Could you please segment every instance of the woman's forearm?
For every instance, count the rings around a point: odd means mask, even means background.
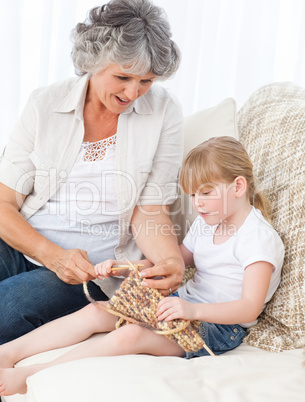
[[[180,252],[176,236],[174,232],[173,225],[168,215],[166,206],[144,206],[142,207],[138,207],[135,212],[132,221],[132,227],[134,236],[136,243],[148,260],[154,263],[154,264],[162,260],[169,258],[176,258],[183,263],[183,259]]]
[[[0,201],[0,214],[1,218],[0,231],[0,237],[9,245],[13,248],[40,263],[55,273],[63,282],[71,284],[79,284],[85,281],[91,280],[95,278],[94,268],[88,257],[86,251],[76,249],[70,250],[66,250],[55,244],[35,230],[21,215],[14,205],[4,201]]]
[[[50,241],[38,232],[25,220],[14,206],[7,202],[1,200],[0,205],[0,214],[1,218],[0,231],[0,237],[9,245],[13,248],[46,266],[48,266],[49,260],[49,256],[53,255],[54,256],[61,248]]]
[[[151,268],[144,269],[141,273],[143,280],[142,285],[159,289],[166,297],[171,292],[177,289],[183,278],[185,266],[182,256],[180,252],[176,236],[173,229],[173,225],[169,217],[165,206],[146,206],[142,208],[136,207],[132,221],[132,228],[136,243],[146,258],[155,265]],[[158,277],[158,279],[153,278]]]

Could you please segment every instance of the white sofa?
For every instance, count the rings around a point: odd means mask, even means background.
[[[305,326],[304,315],[304,297],[293,294],[287,303],[300,306],[296,312],[290,307],[291,315],[284,323],[276,316],[274,304],[280,305],[271,301],[258,329],[254,334],[249,336],[248,343],[243,343],[236,349],[217,357],[203,357],[190,360],[170,357],[154,357],[145,355],[113,357],[90,358],[64,364],[44,370],[28,378],[28,391],[26,395],[16,395],[2,398],[2,402],[69,402],[124,401],[143,402],[168,401],[183,402],[187,401],[224,402],[290,402],[305,401],[305,386],[304,349],[299,347],[304,345]],[[237,136],[237,127],[235,103],[232,99],[227,99],[218,106],[198,113],[185,120],[185,147],[187,151],[208,137],[219,135],[230,135]],[[54,358],[68,348],[39,354],[19,362],[18,366],[49,360]],[[248,134],[244,132],[245,113],[250,113],[249,124],[254,125],[253,96],[246,108],[239,113],[238,118],[243,137]],[[182,225],[184,232],[187,230],[186,220],[192,220],[192,213],[180,214],[173,214],[173,220],[176,225]],[[175,205],[175,210],[187,209],[187,199],[182,195]],[[290,262],[284,270],[283,287],[287,286],[285,277],[291,282],[290,272],[294,267]],[[257,121],[271,118],[263,100],[261,110],[266,110],[265,116],[260,113]],[[268,92],[267,87],[259,92],[259,96],[270,98],[270,92],[275,91],[272,85]],[[279,85],[280,91],[287,90],[285,86]],[[297,270],[304,273],[304,264]],[[299,217],[304,221],[304,210]],[[280,229],[289,247],[285,233]],[[304,187],[301,196],[304,202]],[[279,291],[280,297],[283,292],[282,287]],[[178,233],[180,241],[183,233]],[[266,322],[271,324],[266,329]],[[289,259],[290,248],[287,255]],[[291,107],[287,104],[287,110]]]
[[[305,370],[302,366],[302,349],[278,353],[268,352],[246,344],[242,344],[236,349],[218,357],[205,357],[189,360],[170,357],[154,357],[145,355],[97,358],[90,358],[60,365],[37,373],[28,379],[28,392],[26,396],[17,395],[9,397],[2,397],[4,402],[97,402],[101,401],[118,402],[163,402],[167,401],[184,402],[188,401],[201,402],[305,402]],[[21,364],[28,364],[52,358],[62,351],[44,353],[25,360]]]

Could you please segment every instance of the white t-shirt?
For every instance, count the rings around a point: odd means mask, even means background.
[[[269,287],[265,302],[266,303],[270,300],[280,282],[281,270],[284,257],[284,246],[279,236],[269,223],[265,220],[260,211],[253,207],[251,211],[238,231],[225,242],[218,245],[213,242],[214,233],[217,227],[207,225],[202,217],[198,216],[191,227],[183,242],[184,246],[193,253],[194,261],[197,271],[192,280],[188,281],[186,285],[182,286],[178,291],[180,297],[192,303],[221,303],[240,299],[245,268],[251,264],[260,261],[266,261],[273,265],[273,270]],[[256,322],[242,325],[248,327]]]

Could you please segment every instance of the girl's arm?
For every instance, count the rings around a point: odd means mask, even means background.
[[[179,298],[165,298],[159,304],[157,312],[158,319],[167,321],[178,318],[182,318],[192,320],[197,320],[219,324],[226,324],[249,323],[255,320],[262,310],[269,287],[272,270],[272,264],[262,261],[250,265],[246,268],[243,282],[241,299],[233,301],[221,303],[191,303]]]

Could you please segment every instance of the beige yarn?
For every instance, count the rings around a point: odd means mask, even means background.
[[[273,211],[272,225],[279,233],[284,243],[286,251],[280,286],[260,317],[257,325],[251,328],[248,336],[244,339],[248,344],[276,352],[305,346],[305,282],[304,278],[305,266],[305,157],[305,89],[290,83],[275,83],[263,87],[253,94],[238,114],[238,123],[241,142],[244,144],[254,165],[254,173],[258,180],[258,188],[271,200]]]
[[[108,302],[106,308],[98,304],[101,308],[105,309],[110,313],[120,317],[117,323],[116,328],[129,323],[137,324],[145,327],[160,335],[164,335],[169,339],[176,342],[187,352],[194,352],[199,350],[204,347],[210,355],[214,355],[197,332],[199,321],[189,321],[181,319],[177,319],[167,322],[158,320],[156,314],[158,303],[165,297],[156,289],[148,288],[141,285],[142,280],[139,276],[137,269],[133,269],[128,277],[124,280],[119,288]],[[89,301],[95,303],[89,294],[86,283],[84,283],[84,291]],[[133,268],[135,267],[130,263]]]

